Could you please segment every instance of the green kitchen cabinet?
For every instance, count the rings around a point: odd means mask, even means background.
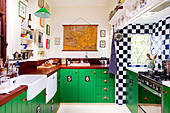
[[[164,85],[162,85],[162,103],[163,113],[170,113],[170,88]]]
[[[26,113],[26,101],[23,102],[23,99],[26,98],[26,92],[23,92],[23,93],[19,95],[10,101],[0,107],[0,113]]]
[[[111,74],[108,73],[108,69],[61,69],[60,76],[60,99],[61,102],[68,102],[87,103],[114,103],[115,101],[115,75]],[[103,82],[106,80],[108,82]],[[107,87],[107,90],[103,90],[106,89]],[[71,79],[71,80],[68,79],[72,78]]]
[[[60,101],[63,102],[78,102],[78,86],[79,88],[78,79],[78,70],[76,69],[61,69],[60,74],[61,72],[60,81]]]
[[[129,70],[127,70],[126,73],[126,104],[129,109],[132,113],[138,113],[138,74]]]
[[[26,112],[27,113],[36,113],[36,112],[40,107],[40,112],[43,113],[45,113],[45,100],[46,98],[45,97],[46,89],[45,89],[42,91],[35,97],[31,100],[29,101],[27,101],[27,108],[28,108]]]
[[[139,89],[138,96],[139,94],[138,98],[139,97],[138,101],[140,102],[138,103],[147,104],[161,104],[161,96],[157,95],[154,93],[153,92],[155,91],[151,92],[150,90],[147,90],[151,88],[145,88],[140,85],[138,85],[138,91]],[[146,85],[145,87],[147,87]]]

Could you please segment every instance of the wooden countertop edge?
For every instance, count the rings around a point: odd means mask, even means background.
[[[0,107],[5,104],[19,95],[24,92],[27,91],[28,87],[29,86],[23,85],[21,85],[21,86],[10,92],[10,94],[2,94],[4,95],[0,94]]]

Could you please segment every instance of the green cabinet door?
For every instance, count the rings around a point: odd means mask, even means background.
[[[126,73],[126,104],[129,109],[132,113],[138,113],[138,74],[129,70],[127,70]]]
[[[61,96],[60,101],[63,102],[78,102],[78,96],[79,98],[78,92],[79,94],[78,87],[79,87],[78,84],[79,86],[78,81],[79,78],[78,74],[78,70],[74,69],[61,69],[60,74],[61,72],[60,81],[60,98]]]
[[[170,113],[170,88],[164,85],[162,85],[162,92],[163,98],[162,96],[163,100],[162,103],[163,101],[162,105],[163,113]]]
[[[0,108],[0,113],[26,113],[25,109],[27,108],[25,108],[26,104],[26,101],[23,102],[23,98],[26,98],[26,92],[23,92],[23,93],[19,95],[13,99],[2,106]]]
[[[36,113],[36,112],[38,108],[39,107],[40,107],[40,111],[41,113],[45,113],[45,99],[46,99],[44,94],[46,93],[46,89],[45,89],[42,91],[35,97],[31,100],[29,101],[27,101],[27,107],[26,105],[27,109],[26,107],[26,113]]]
[[[79,92],[79,102],[82,103],[94,103],[95,101],[95,82],[94,73],[92,69],[80,69],[78,72],[79,79],[78,80],[79,86],[78,84],[79,88],[78,86]]]

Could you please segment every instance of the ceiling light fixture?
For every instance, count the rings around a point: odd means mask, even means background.
[[[34,13],[34,15],[40,18],[50,18],[52,16],[47,10],[44,6],[44,0],[43,1],[43,7]]]

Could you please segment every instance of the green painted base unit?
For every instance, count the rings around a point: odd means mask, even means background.
[[[170,88],[164,85],[162,85],[162,97],[163,95],[162,100],[163,100],[162,103],[163,113],[170,113]]]
[[[115,75],[111,74],[108,73],[108,69],[61,69],[60,72],[60,102],[71,103],[115,103]]]
[[[138,85],[138,87],[139,93],[138,91],[139,97],[138,95],[139,98],[138,99],[139,103],[146,104],[161,104],[161,97],[152,93],[152,92],[145,88],[140,85]]]
[[[45,89],[42,91],[35,97],[31,100],[29,101],[27,101],[27,108],[28,108],[26,113],[36,113],[36,109],[37,111],[39,106],[40,107],[40,111],[41,113],[45,113],[45,100],[46,98],[45,97],[46,89]]]
[[[26,112],[27,110],[26,101],[23,102],[23,99],[26,98],[26,92],[23,92],[23,93],[19,95],[10,101],[0,107],[0,113],[28,113]]]
[[[138,113],[138,74],[129,70],[127,70],[126,73],[126,104],[129,109],[132,113]]]

